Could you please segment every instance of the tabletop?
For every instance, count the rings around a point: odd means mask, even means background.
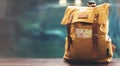
[[[0,66],[120,66],[120,59],[119,58],[115,58],[109,63],[69,63],[64,61],[64,59],[60,58],[1,58],[0,61]]]

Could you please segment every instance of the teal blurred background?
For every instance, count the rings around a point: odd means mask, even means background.
[[[66,27],[60,24],[61,21],[63,17],[65,10],[65,8],[69,5],[75,5],[74,0],[67,0],[67,4],[61,5],[59,2],[59,0],[0,0],[0,57],[4,57],[4,58],[8,57],[13,58],[11,57],[28,58],[60,58],[63,56],[64,52],[64,46],[66,34]],[[119,18],[120,10],[120,1],[118,0],[94,0],[97,4],[98,5],[104,3],[110,3],[111,5],[109,17],[110,22],[109,27],[109,34],[112,39],[113,43],[116,47],[116,49],[114,55],[115,58],[119,58],[120,56],[120,16]],[[92,0],[81,0],[82,2],[82,6],[86,6],[86,3],[89,1],[94,1]]]

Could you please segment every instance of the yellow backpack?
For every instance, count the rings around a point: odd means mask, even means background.
[[[64,59],[70,61],[70,60],[77,61],[83,61],[100,62],[110,62],[112,60],[113,56],[113,54],[115,47],[112,43],[111,39],[108,35],[109,23],[108,17],[110,4],[109,3],[105,3],[97,6],[94,5],[97,5],[93,2],[89,2],[88,5],[88,7],[69,6],[66,9],[63,19],[61,23],[63,25],[67,25],[67,36],[65,42],[65,48]]]

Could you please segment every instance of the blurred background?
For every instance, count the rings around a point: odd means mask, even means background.
[[[120,0],[0,0],[0,57],[3,58],[7,58],[7,57],[11,58],[15,57],[24,58],[60,58],[63,56],[64,52],[64,46],[66,34],[66,27],[60,24],[61,21],[63,17],[66,7],[70,5],[75,6],[86,6],[86,3],[90,1],[94,1],[98,4],[97,5],[104,3],[110,3],[111,5],[109,17],[110,22],[109,27],[109,34],[112,39],[112,43],[116,46],[116,48],[114,56],[115,58],[119,58],[120,56],[120,16],[119,18],[120,10]]]

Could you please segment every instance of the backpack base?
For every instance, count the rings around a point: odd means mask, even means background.
[[[109,63],[112,59],[113,58],[108,58],[102,59],[98,60],[100,59],[96,60],[90,60],[78,59],[80,60],[76,59],[70,59],[62,58],[67,62],[71,62],[69,63],[73,62],[77,63],[75,62],[84,63]]]

